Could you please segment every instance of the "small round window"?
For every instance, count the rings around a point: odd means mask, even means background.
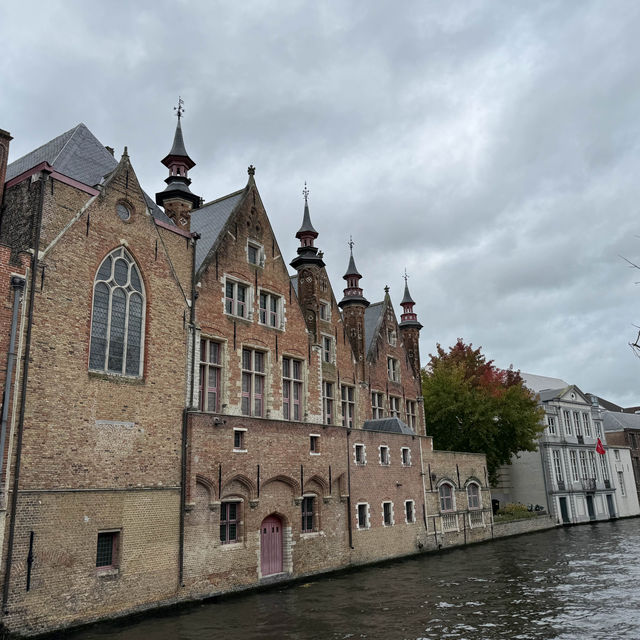
[[[119,204],[118,204],[116,209],[117,213],[121,220],[125,221],[129,219],[131,215],[129,208],[125,205],[121,203]]]

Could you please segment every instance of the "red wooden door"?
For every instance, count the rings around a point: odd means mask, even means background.
[[[261,527],[261,574],[264,576],[282,572],[283,571],[282,556],[282,522],[277,516],[271,515],[263,520]]]

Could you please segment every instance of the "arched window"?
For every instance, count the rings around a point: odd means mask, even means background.
[[[139,271],[133,259],[123,246],[108,254],[100,266],[94,282],[89,367],[90,370],[130,376],[142,376],[144,332],[144,290]]]
[[[440,506],[440,511],[454,511],[453,498],[453,488],[451,484],[447,483],[443,483],[439,488]]]
[[[469,509],[477,509],[481,508],[481,504],[480,489],[478,484],[474,482],[468,483],[467,489],[468,505]]]

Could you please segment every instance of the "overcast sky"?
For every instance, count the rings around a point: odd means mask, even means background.
[[[14,135],[9,159],[15,159],[82,121],[119,156],[126,144],[143,187],[151,194],[164,188],[165,169],[159,161],[169,151],[175,126],[173,109],[179,94],[186,101],[183,128],[188,151],[197,164],[191,173],[193,191],[208,201],[245,186],[250,162],[284,256],[294,258],[303,205],[301,193],[305,179],[309,183],[311,215],[338,300],[343,289],[350,234],[367,299],[379,301],[387,284],[398,306],[406,266],[422,329],[423,363],[438,342],[449,347],[459,337],[478,346],[499,365],[560,378],[624,405],[640,404],[640,362],[630,348],[640,322],[640,272],[627,267],[620,255],[640,263],[640,81],[640,2],[604,2],[381,2],[377,1],[263,2],[110,2],[4,2],[0,8],[0,127]]]

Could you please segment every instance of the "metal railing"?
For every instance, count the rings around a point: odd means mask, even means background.
[[[588,491],[595,491],[596,489],[596,479],[594,478],[583,478],[582,480],[582,484],[583,490]]]

